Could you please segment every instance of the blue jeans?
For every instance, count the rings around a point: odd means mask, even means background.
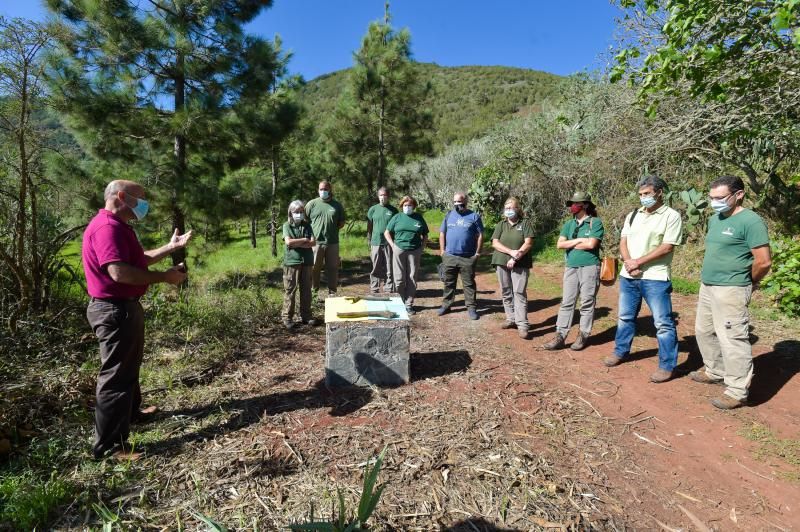
[[[620,276],[620,285],[619,312],[615,342],[614,355],[622,359],[629,354],[634,336],[636,332],[636,319],[641,308],[642,298],[646,301],[652,313],[657,333],[659,364],[659,368],[669,371],[673,370],[677,364],[678,352],[677,332],[673,316],[671,299],[672,287],[671,281],[665,281],[634,279],[630,279]]]

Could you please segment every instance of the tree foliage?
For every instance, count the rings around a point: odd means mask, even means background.
[[[228,166],[242,166],[247,163],[251,152],[241,143],[240,128],[250,129],[247,120],[253,113],[241,112],[266,94],[281,63],[273,43],[246,34],[242,27],[272,3],[268,0],[199,0],[188,2],[173,0],[132,1],[48,0],[47,5],[58,18],[54,28],[60,46],[52,61],[53,89],[62,110],[70,116],[70,124],[96,157],[136,166],[162,193],[161,198],[172,213],[172,226],[184,232],[187,205],[202,209],[217,192],[217,179]],[[183,260],[181,255],[173,255],[173,261]]]
[[[619,0],[624,8],[622,50],[617,54],[611,80],[626,78],[638,88],[640,99],[648,108],[650,116],[660,113],[670,150],[692,156],[711,167],[723,164],[737,168],[758,197],[758,204],[776,217],[789,211],[797,224],[798,164],[800,156],[800,4],[797,0]]]
[[[354,55],[355,64],[349,75],[349,84],[336,109],[335,116],[326,133],[331,149],[331,156],[340,172],[357,184],[360,192],[368,191],[370,198],[377,187],[386,185],[387,171],[390,164],[401,164],[411,155],[429,153],[431,147],[429,133],[432,123],[431,115],[422,105],[430,89],[430,84],[420,79],[411,61],[410,34],[406,28],[397,32],[390,26],[387,12],[386,21],[371,23],[358,51]]]

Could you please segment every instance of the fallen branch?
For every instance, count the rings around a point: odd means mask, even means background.
[[[711,529],[708,527],[698,518],[688,510],[681,505],[677,504],[678,508],[686,514],[695,526],[701,532],[711,532]]]
[[[764,479],[774,482],[774,478],[766,476],[755,471],[747,467],[738,460],[738,458],[737,457],[736,462],[736,463],[749,472]]]
[[[649,439],[635,432],[633,432],[634,435],[640,439],[646,442],[657,446],[669,452],[676,452],[675,450],[656,442]]]

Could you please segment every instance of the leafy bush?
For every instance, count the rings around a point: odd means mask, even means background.
[[[800,316],[800,238],[795,237],[794,239],[786,239],[777,241],[774,246],[772,260],[772,273],[762,282],[765,292],[773,296],[780,310],[790,316]]]

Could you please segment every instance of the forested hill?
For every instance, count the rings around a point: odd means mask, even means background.
[[[416,63],[417,68],[423,71],[422,79],[432,81],[433,90],[428,106],[435,118],[434,143],[437,151],[449,144],[478,137],[496,124],[509,118],[515,114],[535,110],[544,99],[557,94],[562,77],[544,72],[519,68],[496,66],[478,66],[444,67],[429,63]],[[334,109],[339,96],[347,84],[348,69],[324,75],[309,81],[304,90],[306,105],[314,123],[321,124]]]

